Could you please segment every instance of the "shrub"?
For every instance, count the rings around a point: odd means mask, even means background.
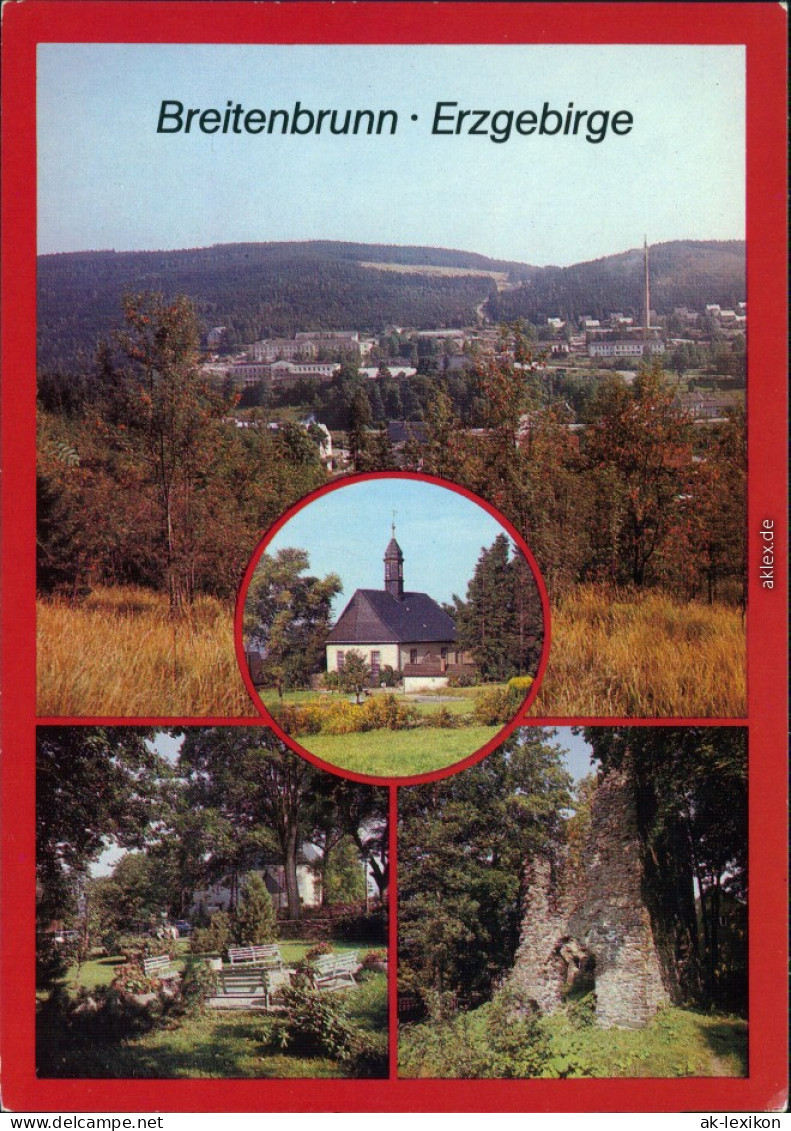
[[[526,675],[522,676],[513,677],[507,682],[507,687],[509,694],[515,702],[517,708],[525,698],[529,692],[534,680],[533,676]]]
[[[366,725],[367,717],[364,712],[368,704],[361,707],[344,699],[329,703],[323,714],[320,729],[325,733],[333,735],[339,735],[359,732],[370,728]]]
[[[384,729],[395,730],[404,729],[415,725],[417,718],[417,714],[414,709],[398,701],[394,693],[370,697],[363,705],[362,710],[365,719],[366,725],[363,729]]]
[[[313,988],[314,984],[315,972],[312,960],[306,956],[296,962],[289,973],[291,987],[305,989]]]
[[[308,987],[293,985],[282,991],[285,1014],[282,1022],[274,1034],[274,1038],[281,1048],[286,1049],[296,1046],[301,1055],[325,1055],[343,1061],[351,1058],[362,1049],[358,1033],[345,1016],[343,1009],[329,998]]]
[[[327,941],[321,941],[316,943],[308,949],[304,957],[309,963],[316,958],[332,953],[332,947]]]
[[[248,875],[242,895],[231,925],[231,932],[237,944],[245,946],[259,945],[273,941],[277,935],[276,916],[271,897],[261,876],[253,872]]]
[[[396,686],[399,681],[398,674],[391,665],[384,665],[379,670],[377,679],[380,685],[390,688]]]
[[[180,986],[179,1004],[183,1012],[190,1015],[195,1015],[201,1012],[208,998],[212,996],[216,989],[217,975],[205,962],[198,961],[190,954],[183,971]]]
[[[272,716],[287,733],[296,735],[315,734],[321,732],[323,719],[323,703],[310,701],[300,705],[283,704],[270,708]]]
[[[69,940],[62,943],[55,942],[55,936],[51,933],[42,933],[37,936],[36,947],[36,987],[41,990],[50,988],[66,976],[67,970],[76,957],[76,941]]]
[[[377,1033],[358,1030],[355,1037],[355,1049],[345,1065],[349,1075],[359,1078],[378,1078],[387,1077],[389,1069],[388,1058],[388,1038],[386,1033]]]
[[[340,691],[340,673],[336,670],[324,672],[321,678],[321,686],[330,691]]]
[[[514,703],[507,688],[494,687],[485,690],[476,696],[473,714],[475,721],[480,725],[487,726],[502,725],[510,721],[514,715],[518,704]]]
[[[160,985],[159,979],[153,976],[147,976],[141,966],[132,962],[128,962],[117,968],[111,986],[119,993],[142,995],[158,992]]]
[[[388,956],[386,950],[382,949],[376,949],[368,952],[363,959],[361,965],[363,970],[377,970],[386,964]]]
[[[155,993],[150,1002],[140,1002],[130,995],[136,991],[121,988],[114,983],[109,986],[88,990],[83,987],[69,1007],[69,1012],[64,1020],[71,1044],[82,1040],[92,1043],[113,1042],[148,1032],[162,1021],[166,1008],[161,995]]]
[[[474,686],[479,682],[477,673],[473,671],[467,671],[449,676],[448,681],[448,687],[457,688],[465,688]]]
[[[441,706],[439,710],[424,717],[422,725],[445,729],[452,729],[460,725],[460,718],[449,711],[447,707]]]
[[[536,1010],[517,993],[506,987],[496,993],[489,1008],[486,1026],[486,1035],[489,1047],[487,1075],[508,1078],[526,1078],[540,1076],[551,1058],[550,1041]]]
[[[340,941],[360,942],[362,940],[382,945],[388,942],[388,930],[387,917],[384,912],[372,912],[356,911],[352,910],[339,916],[333,920],[331,929],[332,937]]]
[[[211,916],[208,927],[194,929],[190,939],[190,948],[193,954],[217,953],[222,954],[231,943],[231,923],[230,916],[225,911],[218,911]]]
[[[174,940],[168,940],[139,935],[133,936],[121,936],[118,940],[118,953],[124,955],[127,961],[141,965],[144,958],[166,955],[172,959],[175,954]]]

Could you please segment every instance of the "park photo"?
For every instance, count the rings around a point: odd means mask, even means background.
[[[399,790],[399,1075],[410,1078],[736,1077],[747,1075],[747,734],[742,727],[653,727],[521,728],[488,758],[448,779]]]
[[[200,1078],[380,1077],[388,1075],[387,967],[388,792],[323,773],[288,750],[265,728],[222,727],[164,732],[134,727],[42,727],[37,744],[36,1023],[38,1075],[43,1078]]]
[[[300,746],[333,766],[376,777],[412,776],[450,766],[486,747],[520,711],[537,686],[545,642],[544,611],[539,583],[528,558],[494,513],[472,497],[450,489],[444,482],[393,474],[350,481],[337,489],[318,493],[267,538],[242,591],[244,657],[251,683],[270,717]]]

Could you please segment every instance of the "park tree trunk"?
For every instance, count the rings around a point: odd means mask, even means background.
[[[298,840],[298,831],[296,824],[288,830],[285,845],[285,879],[289,919],[299,920],[301,916],[301,907],[298,887],[297,870]]]

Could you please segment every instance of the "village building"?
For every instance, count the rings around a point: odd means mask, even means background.
[[[633,338],[629,339],[592,341],[588,343],[588,354],[592,357],[641,357],[647,354],[657,354],[665,352],[665,343],[658,339],[646,339]]]
[[[370,668],[372,685],[378,685],[380,669],[388,666],[404,677],[404,691],[445,686],[450,675],[471,669],[458,645],[455,622],[429,594],[404,590],[404,555],[393,533],[384,555],[384,587],[380,589],[359,589],[355,591],[327,638],[326,649],[327,671],[342,671],[347,653],[353,650],[362,654]]]
[[[255,872],[262,878],[270,895],[275,910],[285,909],[288,905],[286,887],[285,866],[276,856],[263,854],[243,875],[226,875],[204,888],[194,892],[189,913],[191,920],[208,917],[218,911],[228,911],[236,902],[247,875]],[[314,845],[305,841],[300,847],[297,860],[297,883],[300,902],[303,907],[312,908],[320,906],[322,897],[319,864],[322,852]]]

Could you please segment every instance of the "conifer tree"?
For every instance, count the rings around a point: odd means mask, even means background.
[[[233,930],[235,940],[238,944],[248,946],[265,944],[274,940],[277,934],[276,917],[270,894],[264,881],[258,873],[251,872],[247,878],[234,919]]]

